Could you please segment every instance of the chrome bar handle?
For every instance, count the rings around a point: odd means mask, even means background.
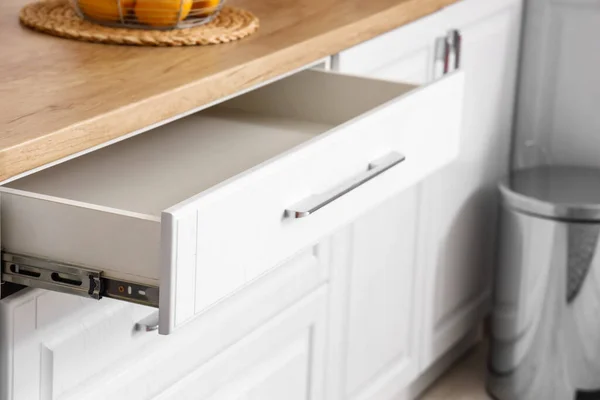
[[[459,30],[454,29],[447,32],[448,51],[449,51],[448,57],[447,68],[446,73],[459,69],[461,64],[462,37]]]
[[[295,204],[286,210],[286,216],[296,219],[303,218],[313,214],[317,211],[322,208],[372,179],[405,160],[406,157],[396,152],[392,152],[387,155],[376,160],[370,163],[366,171],[338,185],[329,191],[322,193],[313,195]]]
[[[433,79],[436,80],[441,78],[445,75],[459,69],[461,65],[462,36],[459,30],[453,29],[447,32],[446,36],[438,37],[435,42],[434,48]]]
[[[447,59],[449,50],[448,49],[448,42],[446,37],[438,37],[435,42],[434,52],[433,73],[433,80],[441,79],[447,70]]]

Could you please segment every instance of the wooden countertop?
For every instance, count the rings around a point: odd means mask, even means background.
[[[21,173],[104,143],[232,94],[335,53],[429,14],[458,0],[231,0],[230,4],[245,7],[258,15],[261,21],[261,29],[249,38],[230,44],[206,47],[180,48],[145,48],[92,44],[61,39],[30,31],[20,26],[18,20],[19,9],[28,0],[1,0],[0,5],[0,182]]]

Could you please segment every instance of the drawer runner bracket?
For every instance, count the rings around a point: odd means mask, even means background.
[[[91,298],[99,300],[104,297],[140,304],[153,307],[158,307],[159,295],[159,288],[130,282],[112,279],[104,277],[102,271],[69,264],[61,263],[34,257],[2,252],[0,273],[2,281],[74,295]]]

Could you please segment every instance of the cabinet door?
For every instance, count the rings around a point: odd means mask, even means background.
[[[493,263],[497,214],[497,181],[508,172],[520,31],[521,0],[496,0],[490,1],[466,0],[443,11],[446,29],[459,29],[462,35],[461,69],[465,72],[466,80],[460,154],[457,160],[423,182],[419,242],[419,270],[423,275],[419,279],[422,283],[424,319],[422,368],[426,368],[458,341],[479,322],[486,311],[490,292],[489,273]]]
[[[418,319],[418,310],[414,303],[415,293],[415,250],[417,213],[419,196],[417,188],[413,187],[404,191],[363,216],[335,236],[332,245],[332,258],[331,297],[330,364],[328,368],[328,400],[343,399],[392,399],[416,377],[418,372],[418,347],[419,339],[415,323]]]
[[[437,12],[424,18],[344,51],[333,57],[332,68],[343,73],[357,74],[382,79],[406,82],[417,84],[422,84],[430,81],[433,74],[434,48],[436,38],[444,34],[442,24],[441,13]]]
[[[333,246],[331,288],[330,354],[327,381],[327,399],[383,400],[396,398],[409,383],[416,378],[419,371],[420,330],[422,305],[414,301],[419,300],[416,277],[416,260],[417,226],[420,198],[420,186],[413,185],[363,216],[334,237]],[[437,13],[345,51],[334,57],[332,67],[338,71],[377,78],[422,84],[432,80],[435,42],[437,38],[445,35],[441,13]]]
[[[496,225],[496,182],[508,169],[520,33],[521,0],[466,0],[446,8],[438,13],[345,52],[334,59],[334,67],[341,71],[357,73],[377,78],[422,80],[432,78],[435,41],[451,29],[460,29],[462,37],[461,69],[465,72],[466,84],[460,154],[458,160],[429,177],[414,192],[419,206],[416,252],[413,263],[415,296],[411,301],[413,316],[411,334],[418,338],[419,368],[422,372],[456,343],[478,323],[486,310],[489,293],[489,270],[493,260]],[[369,227],[363,223],[360,229],[369,229],[362,234],[373,238],[359,246],[361,252],[373,255],[369,268],[375,270],[375,262],[381,262],[376,255],[381,251],[377,239],[380,233],[406,223],[390,211],[404,202],[404,193],[377,210],[388,217]],[[389,268],[407,263],[406,254],[390,251],[385,262]],[[379,287],[373,285],[365,290],[374,292],[376,296],[385,296]],[[377,332],[389,332],[387,323]],[[404,295],[400,289],[394,296]]]

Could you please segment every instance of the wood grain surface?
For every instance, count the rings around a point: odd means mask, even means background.
[[[229,4],[244,7],[257,14],[261,21],[261,28],[256,34],[239,42],[216,46],[184,48],[148,48],[93,44],[66,40],[31,31],[19,25],[18,12],[27,0],[1,0],[0,5],[0,182],[18,174],[88,149],[240,91],[369,39],[434,12],[459,0],[231,0]]]

